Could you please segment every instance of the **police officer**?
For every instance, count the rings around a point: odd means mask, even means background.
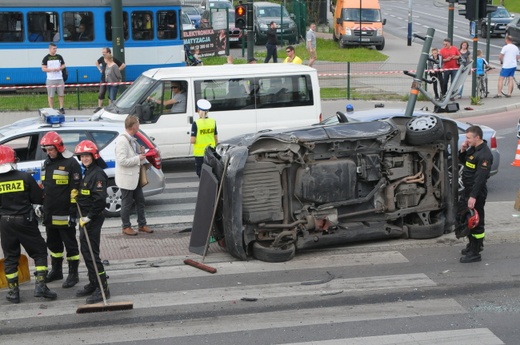
[[[200,177],[204,155],[204,151],[207,146],[215,147],[218,142],[218,135],[216,121],[207,117],[209,109],[211,108],[211,103],[204,99],[197,100],[197,105],[199,117],[192,125],[190,143],[194,146],[193,153],[195,157],[196,173]]]
[[[80,188],[76,201],[79,206],[81,211],[80,226],[80,242],[81,252],[85,262],[88,272],[89,282],[83,289],[76,292],[76,297],[90,296],[85,300],[87,304],[97,303],[103,301],[102,295],[96,275],[95,264],[97,269],[106,298],[110,298],[110,293],[107,281],[107,276],[100,258],[100,236],[105,217],[103,212],[105,208],[107,195],[106,191],[107,185],[107,176],[103,169],[108,167],[99,154],[97,147],[91,140],[84,140],[77,145],[75,149],[75,153],[81,161],[84,168],[84,174],[80,184]],[[85,234],[87,230],[94,257],[91,256]]]
[[[47,273],[47,251],[45,242],[40,233],[32,204],[43,204],[43,193],[32,176],[25,172],[18,171],[17,168],[15,151],[10,147],[0,144],[0,236],[2,248],[5,257],[4,268],[9,289],[6,299],[11,303],[20,303],[20,294],[18,284],[18,266],[21,250],[20,245],[22,245],[30,257],[34,260],[36,268],[36,280],[34,296],[55,299],[58,295],[48,288],[45,280]]]
[[[77,194],[81,177],[81,167],[70,151],[66,150],[62,139],[57,132],[52,131],[45,134],[40,141],[41,148],[48,155],[42,166],[41,177],[45,194],[43,208],[43,223],[46,227],[47,245],[50,251],[52,268],[47,277],[47,282],[63,279],[62,266],[64,255],[64,247],[66,248],[69,271],[67,278],[62,284],[62,288],[71,288],[79,282],[78,269],[80,256],[78,244],[76,238],[76,225],[77,211],[75,198]],[[39,213],[39,207],[36,212]]]
[[[459,153],[459,162],[463,164],[462,179],[464,189],[459,207],[471,209],[475,209],[479,215],[479,222],[477,226],[471,230],[468,236],[469,240],[468,246],[460,252],[465,256],[460,258],[460,263],[467,263],[481,261],[481,252],[485,235],[484,207],[487,196],[487,188],[486,184],[490,174],[490,170],[493,160],[492,154],[485,140],[482,139],[483,135],[482,129],[478,126],[470,126],[466,131],[466,139],[461,146]]]

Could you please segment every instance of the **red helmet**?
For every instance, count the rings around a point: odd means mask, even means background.
[[[476,209],[468,209],[467,218],[467,226],[469,230],[473,229],[478,225],[480,220],[478,212],[477,213]]]
[[[96,160],[100,157],[97,146],[91,141],[89,140],[83,140],[76,146],[75,150],[75,154],[79,156],[79,155],[86,154],[90,154],[92,155],[94,160]]]
[[[17,162],[16,155],[15,151],[10,147],[5,145],[0,145],[0,165],[4,164],[15,163]]]
[[[57,132],[53,131],[50,131],[43,136],[40,143],[40,144],[44,150],[46,146],[54,146],[58,152],[62,153],[65,151],[65,147],[62,139]]]

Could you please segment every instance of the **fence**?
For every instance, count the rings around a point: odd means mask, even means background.
[[[341,92],[340,98],[349,99],[388,100],[405,100],[409,93],[413,79],[403,74],[405,70],[414,71],[417,65],[380,62],[360,63],[327,63],[323,62],[314,66],[318,69],[321,90],[334,89]],[[45,85],[37,85],[33,86],[23,86],[16,89],[0,87],[0,112],[17,111],[32,111],[44,107],[48,107]],[[65,104],[67,109],[76,109],[85,110],[87,114],[97,107],[97,98],[98,84],[82,84],[69,81],[66,88]],[[489,75],[489,84],[491,89],[498,83],[498,69],[491,71]],[[464,85],[464,97],[469,97],[471,93],[471,77],[468,77]],[[427,84],[427,89],[431,91],[431,86]],[[56,108],[58,99],[54,99]],[[124,87],[124,86],[120,86],[120,93]]]

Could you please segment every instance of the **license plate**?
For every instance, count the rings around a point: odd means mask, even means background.
[[[280,31],[282,30],[278,28],[276,31],[278,33],[282,32]]]
[[[361,38],[361,41],[364,42],[368,42],[371,40],[368,38]]]
[[[235,37],[232,37],[228,40],[231,42],[235,42],[239,40],[239,39]]]
[[[497,25],[497,29],[505,29],[505,25]]]

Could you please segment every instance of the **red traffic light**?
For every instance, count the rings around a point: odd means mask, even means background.
[[[236,6],[235,13],[236,16],[241,17],[246,15],[246,10],[244,6],[240,5],[238,6]]]

